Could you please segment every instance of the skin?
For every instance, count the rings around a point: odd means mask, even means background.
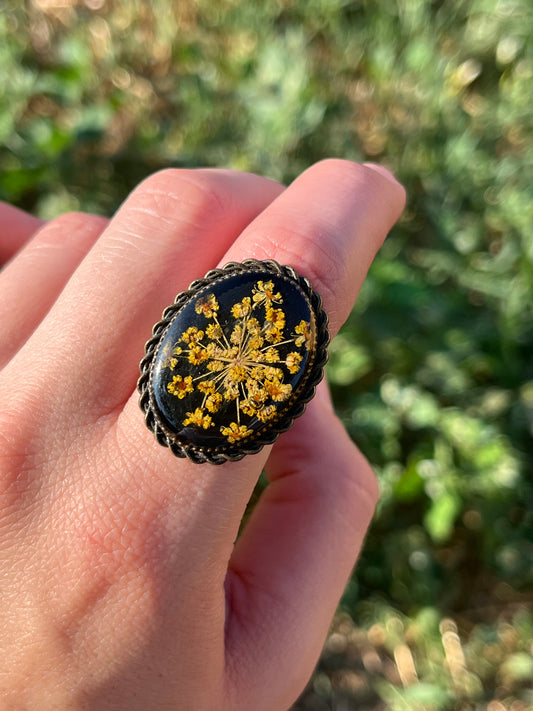
[[[47,711],[69,709],[193,709],[197,711],[278,711],[289,708],[303,688],[317,660],[337,604],[363,542],[378,495],[374,474],[335,416],[325,384],[292,429],[260,454],[217,467],[177,459],[146,430],[135,389],[143,346],[165,306],[193,280],[215,266],[251,257],[289,263],[309,279],[323,298],[333,336],[349,314],[372,259],[404,206],[404,191],[385,169],[329,159],[310,168],[287,188],[258,176],[222,170],[168,170],[149,177],[131,194],[111,221],[89,215],[67,214],[45,224],[7,205],[0,205],[0,257],[11,258],[0,274],[0,600],[0,697],[2,709]],[[271,482],[241,537],[235,543],[242,515],[262,468]]]

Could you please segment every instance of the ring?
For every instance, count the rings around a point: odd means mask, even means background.
[[[236,461],[274,442],[304,411],[323,375],[329,340],[326,315],[320,297],[312,288],[309,280],[301,276],[291,266],[282,266],[273,260],[261,261],[249,259],[241,263],[232,262],[222,268],[209,271],[203,279],[193,281],[187,290],[178,294],[173,304],[166,308],[145,347],[145,355],[141,361],[138,388],[146,424],[161,445],[167,446],[177,457],[187,457],[195,463],[221,464],[228,460]]]

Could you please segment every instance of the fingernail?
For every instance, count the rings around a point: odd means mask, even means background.
[[[399,182],[390,171],[381,165],[369,162],[363,164],[364,166],[380,174],[384,177],[391,182],[395,184],[401,185]]]

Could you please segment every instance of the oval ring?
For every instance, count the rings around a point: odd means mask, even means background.
[[[223,464],[258,452],[264,445],[273,443],[304,411],[323,375],[329,340],[326,315],[319,295],[313,290],[309,281],[290,266],[283,266],[272,260],[262,261],[248,259],[241,263],[231,262],[222,268],[209,271],[204,278],[194,281],[164,312],[145,348],[145,356],[141,361],[138,385],[140,404],[147,426],[153,431],[158,442],[167,447],[178,457],[187,457],[195,463]]]

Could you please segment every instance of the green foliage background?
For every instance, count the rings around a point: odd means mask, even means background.
[[[140,179],[163,166],[227,166],[257,172],[288,182],[313,162],[328,156],[383,162],[392,169],[408,189],[409,205],[375,262],[351,318],[331,348],[329,375],[338,409],[352,435],[378,471],[383,493],[378,513],[315,675],[294,709],[312,711],[350,709],[523,711],[533,708],[533,490],[530,453],[533,428],[532,292],[533,260],[533,6],[529,0],[171,0],[32,0],[4,0],[0,8],[0,197],[45,217],[75,208],[110,215]]]

